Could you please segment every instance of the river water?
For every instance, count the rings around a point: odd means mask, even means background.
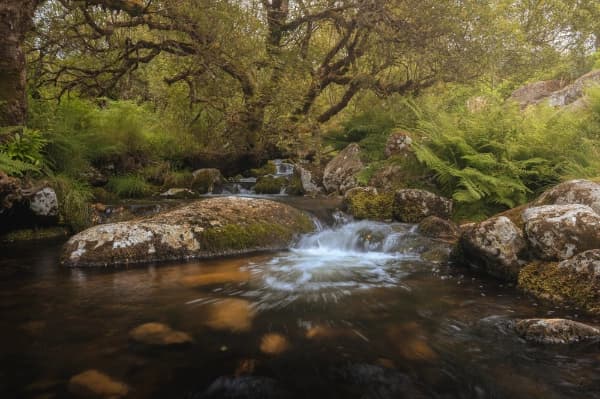
[[[292,251],[235,258],[98,270],[65,269],[57,263],[62,242],[3,247],[0,262],[0,398],[70,398],[67,388],[69,377],[92,368],[130,385],[129,398],[457,398],[600,398],[600,349],[599,344],[578,346],[541,346],[523,342],[506,327],[506,319],[566,316],[586,321],[575,309],[553,309],[521,295],[515,288],[457,266],[443,266],[421,259],[427,244],[410,225],[338,221],[337,225],[301,239]],[[181,348],[148,348],[131,342],[128,331],[146,322],[159,322],[192,335],[195,343]]]

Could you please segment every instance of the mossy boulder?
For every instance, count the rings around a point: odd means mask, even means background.
[[[93,227],[74,236],[65,244],[62,257],[63,264],[74,267],[99,266],[109,266],[175,260],[208,258],[270,250],[280,250],[288,248],[299,234],[307,233],[314,230],[314,223],[308,215],[287,205],[262,199],[234,197],[222,197],[200,201],[166,212],[149,217],[126,222],[107,224]]]
[[[197,170],[192,173],[193,177],[191,188],[195,191],[201,194],[211,193],[216,194],[221,194],[225,180],[221,173],[218,169],[212,169],[208,168],[206,169],[201,169]]]
[[[347,212],[357,219],[388,220],[392,220],[392,208],[394,196],[392,192],[378,192],[377,188],[369,187],[358,187],[347,191],[344,196],[343,207]]]
[[[432,216],[436,216],[445,219],[449,219],[452,213],[452,201],[425,190],[411,189],[402,189],[395,192],[393,207],[393,216],[398,221],[406,223],[418,223],[427,217]]]
[[[285,193],[289,195],[296,196],[300,196],[305,194],[305,191],[302,179],[300,173],[296,171],[289,179],[285,188]]]
[[[543,193],[533,204],[534,206],[551,205],[568,205],[577,204],[586,205],[593,209],[596,213],[600,214],[600,184],[586,180],[571,180],[557,185]]]
[[[275,163],[272,161],[270,161],[258,168],[251,169],[247,172],[243,174],[247,176],[248,177],[254,177],[258,178],[263,176],[272,175],[276,174],[277,170]]]
[[[526,209],[522,215],[525,222],[525,233],[531,247],[537,257],[544,260],[555,261],[567,259],[585,250],[600,248],[600,216],[587,206],[581,205],[549,205]]]
[[[521,230],[507,217],[499,216],[471,226],[465,229],[460,239],[460,252],[461,260],[471,267],[484,270],[492,276],[511,281],[517,280],[520,270],[526,263],[522,258],[527,248],[527,243]]]
[[[560,262],[550,262],[536,261],[529,264],[521,270],[519,274],[518,285],[521,289],[538,298],[555,304],[576,306],[590,313],[600,315],[600,250],[592,250],[581,253],[570,259]]]
[[[279,177],[269,176],[265,176],[258,179],[256,184],[254,187],[254,191],[258,194],[280,194],[283,190],[286,185],[287,181],[285,178]]]

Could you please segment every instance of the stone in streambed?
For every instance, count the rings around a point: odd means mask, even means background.
[[[184,332],[174,330],[165,324],[152,322],[154,323],[147,323],[139,326],[130,331],[129,336],[134,342],[152,346],[175,346],[193,343],[193,338],[188,334]]]
[[[515,322],[515,331],[523,338],[528,341],[545,344],[569,344],[590,341],[600,341],[600,329],[575,321],[563,319],[526,319]]]
[[[129,389],[126,384],[115,380],[97,370],[88,370],[71,378],[68,385],[69,392],[76,396],[84,398],[109,399],[118,399],[128,395]]]
[[[234,197],[223,197],[204,200],[146,218],[125,222],[95,226],[72,237],[65,245],[62,260],[65,265],[75,267],[98,266],[108,266],[174,260],[198,259],[229,255],[244,254],[258,251],[287,249],[299,234],[307,233],[314,230],[314,224],[308,215],[287,205],[262,199]]]

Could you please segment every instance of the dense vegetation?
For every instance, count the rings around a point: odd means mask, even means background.
[[[526,202],[547,186],[569,177],[600,177],[598,155],[600,140],[600,90],[590,89],[588,107],[556,109],[543,104],[522,110],[507,98],[513,90],[526,83],[546,79],[561,79],[566,83],[599,66],[596,50],[600,44],[600,6],[594,1],[549,0],[538,2],[518,2],[509,0],[445,2],[423,0],[267,1],[51,1],[4,2],[3,14],[24,20],[21,34],[0,39],[0,53],[19,58],[18,48],[27,53],[27,71],[13,70],[24,63],[1,64],[1,88],[26,71],[26,91],[1,90],[0,170],[22,179],[49,179],[57,189],[74,228],[86,226],[88,202],[151,196],[166,188],[185,186],[195,168],[215,165],[231,176],[277,157],[308,159],[320,165],[350,142],[360,142],[367,167],[358,177],[365,186],[376,172],[390,165],[400,165],[408,172],[404,185],[427,188],[454,198],[460,205],[457,218],[477,218]],[[415,159],[385,159],[382,152],[389,134],[399,128],[408,131],[414,140]],[[109,178],[102,189],[89,186],[90,175],[99,170]],[[483,104],[475,110],[468,103],[476,97]]]

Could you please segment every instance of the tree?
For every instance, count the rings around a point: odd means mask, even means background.
[[[295,137],[300,126],[318,126],[329,121],[345,108],[359,92],[370,90],[380,96],[414,93],[440,80],[466,79],[477,75],[477,56],[482,50],[480,37],[469,36],[469,30],[481,23],[478,1],[444,2],[429,0],[396,0],[387,2],[370,0],[298,0],[223,1],[207,0],[164,0],[149,3],[142,14],[128,17],[88,7],[89,3],[61,1],[62,10],[49,13],[39,22],[43,25],[53,24],[54,31],[67,32],[59,37],[50,32],[38,42],[39,84],[51,83],[61,88],[59,96],[72,89],[91,96],[113,95],[125,77],[141,76],[154,64],[161,65],[165,85],[186,85],[190,102],[201,109],[218,107],[223,116],[223,132],[242,150],[251,152],[264,150],[274,136]]]
[[[44,0],[1,0],[0,6],[0,126],[23,126],[26,121],[27,110],[26,75],[26,60],[23,45],[26,36],[33,26],[33,20],[35,12]],[[137,0],[89,0],[84,2],[80,1],[75,3],[80,3],[85,7],[97,5],[102,5],[108,8],[123,10],[135,16],[143,11],[143,5]]]

